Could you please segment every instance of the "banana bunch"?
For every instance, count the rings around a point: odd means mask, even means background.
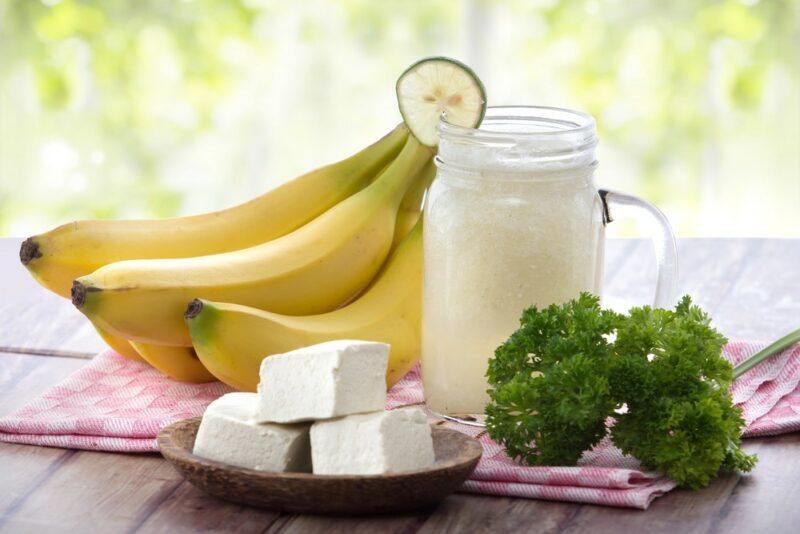
[[[387,382],[390,387],[409,371],[419,357],[422,287],[422,224],[421,219],[393,253],[368,289],[355,301],[332,312],[306,316],[288,316],[241,305],[197,299],[191,302],[185,314],[185,318],[197,355],[204,366],[222,381],[239,390],[255,392],[259,377],[259,367],[264,355],[283,353],[297,348],[335,339],[356,339],[388,343],[391,347],[390,359],[387,372]]]
[[[355,337],[392,343],[390,382],[417,360],[419,347],[421,245],[419,220],[422,198],[435,173],[431,149],[420,144],[403,123],[379,141],[343,161],[312,171],[239,206],[197,216],[145,221],[77,221],[25,240],[19,258],[39,283],[62,296],[67,296],[90,320],[106,343],[125,357],[143,360],[171,377],[186,381],[206,381],[218,378],[241,389],[252,389],[258,376],[257,358],[320,341]],[[269,332],[261,322],[278,324]]]

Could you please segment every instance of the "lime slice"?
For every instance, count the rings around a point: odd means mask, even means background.
[[[468,67],[459,61],[444,57],[431,57],[419,61],[410,66],[399,78],[396,85],[397,98],[402,117],[413,134],[422,144],[433,147],[438,145],[437,127],[443,114],[448,123],[466,127],[477,127],[483,119],[486,107],[486,97],[484,87],[477,75]]]

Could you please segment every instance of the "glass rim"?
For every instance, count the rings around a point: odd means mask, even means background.
[[[546,106],[520,105],[487,106],[486,113],[480,126],[476,128],[456,125],[448,122],[446,116],[442,116],[437,129],[441,137],[455,137],[468,138],[474,141],[499,141],[510,139],[550,138],[560,136],[572,136],[586,134],[587,140],[593,140],[596,122],[592,116],[584,112],[565,108]],[[491,122],[501,122],[523,124],[530,124],[532,128],[528,131],[513,131],[491,128]],[[549,129],[534,128],[535,124],[549,124],[554,127]]]

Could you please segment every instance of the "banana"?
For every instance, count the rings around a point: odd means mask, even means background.
[[[436,165],[432,158],[419,172],[414,182],[404,196],[399,208],[396,220],[394,236],[390,253],[394,251],[415,226],[420,218],[422,211],[424,197],[426,192],[436,175]],[[341,304],[342,307],[351,303],[361,297],[360,292]]]
[[[182,317],[186,304],[195,298],[237,303],[291,315],[317,314],[332,310],[366,287],[384,262],[392,243],[397,212],[402,199],[417,174],[431,157],[431,151],[410,135],[400,154],[373,183],[292,233],[255,247],[222,254],[185,259],[129,260],[108,265],[73,282],[72,303],[100,327],[134,341],[163,345],[190,346],[191,341]]]
[[[191,347],[162,346],[132,342],[128,342],[138,353],[142,359],[164,374],[178,381],[191,382],[207,382],[216,380],[215,376],[208,372],[199,360],[195,350]]]
[[[130,360],[143,362],[145,361],[126,339],[122,338],[95,326],[95,329],[103,341],[113,350],[124,357]]]
[[[432,158],[420,172],[415,181],[406,193],[402,201],[398,212],[393,243],[393,248],[396,248],[415,226],[420,216],[426,191],[436,176],[436,165]]]
[[[73,280],[93,272],[103,266],[117,261],[133,259],[182,258],[221,253],[251,247],[290,233],[363,188],[388,164],[397,156],[408,136],[408,129],[402,124],[384,138],[343,161],[312,171],[277,187],[243,204],[219,211],[194,216],[157,220],[79,221],[60,226],[49,232],[28,238],[21,246],[20,259],[39,283],[57,294],[69,298]]]
[[[259,378],[259,367],[262,359],[267,356],[326,341],[338,339],[359,339],[385,342],[391,345],[387,381],[389,387],[405,375],[419,358],[422,281],[422,222],[420,221],[389,259],[371,287],[357,300],[347,306],[329,313],[300,317],[281,315],[239,305],[198,300],[192,302],[186,312],[186,320],[197,355],[206,368],[220,380],[240,390],[255,391]]]
[[[176,380],[188,382],[206,382],[216,380],[214,376],[208,372],[198,358],[196,353],[192,347],[174,347],[143,344],[129,341],[96,327],[97,334],[117,353],[130,360],[147,363],[166,375]]]
[[[147,362],[160,371],[175,379],[186,381],[194,381],[187,377],[183,371],[187,366],[196,372],[203,373],[203,376],[209,375],[205,368],[194,370],[197,363],[197,355],[193,351],[188,359],[186,351],[193,349],[186,347],[171,347],[145,344],[133,342],[132,344],[125,339],[97,329],[101,336],[113,349],[129,358]],[[398,211],[393,244],[393,250],[399,245],[410,232],[420,217],[423,198],[426,190],[435,176],[436,168],[432,158],[419,173],[413,183],[404,196]],[[120,352],[127,348],[126,353]]]
[[[168,376],[179,381],[192,382],[206,382],[216,380],[214,376],[209,373],[198,359],[197,355],[192,347],[176,347],[151,345],[132,342],[96,327],[97,334],[117,353],[130,360],[147,363]]]

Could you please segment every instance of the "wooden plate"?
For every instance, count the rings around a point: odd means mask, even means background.
[[[162,455],[191,483],[210,494],[228,501],[274,510],[298,513],[337,514],[366,514],[395,513],[432,507],[458,488],[471,474],[481,456],[482,448],[478,441],[456,431],[431,426],[436,462],[431,468],[394,474],[357,476],[351,475],[315,475],[307,473],[272,473],[242,468],[202,458],[192,454],[196,433],[200,422],[200,417],[177,422],[162,429],[157,438]]]

